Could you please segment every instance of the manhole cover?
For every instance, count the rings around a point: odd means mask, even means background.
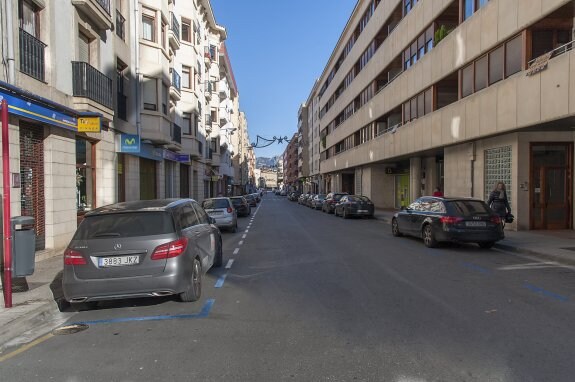
[[[89,328],[89,326],[85,324],[71,324],[73,325],[68,325],[57,328],[52,331],[53,336],[54,335],[62,335],[75,334],[75,333],[83,331]]]

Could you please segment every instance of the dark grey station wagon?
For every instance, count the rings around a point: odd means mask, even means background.
[[[77,230],[64,254],[63,290],[65,299],[72,303],[82,303],[102,300],[157,296],[178,295],[182,301],[194,301],[200,298],[202,274],[214,266],[222,266],[222,241],[220,232],[211,219],[194,199],[164,199],[118,203],[102,207],[87,213]]]

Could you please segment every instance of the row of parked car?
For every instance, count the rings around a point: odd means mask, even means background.
[[[221,230],[226,229],[236,233],[238,216],[248,216],[261,200],[261,193],[232,197],[221,197],[205,199],[201,204],[192,199],[164,199],[124,202],[102,207],[86,213],[85,217],[78,227],[64,254],[63,289],[65,302],[74,304],[80,310],[92,308],[98,301],[139,297],[155,297],[175,295],[185,302],[196,301],[201,297],[202,277],[211,267],[221,267],[223,262]]]
[[[483,200],[463,197],[442,197],[424,196],[416,200],[408,206],[395,213],[391,221],[391,230],[394,237],[409,236],[421,238],[426,247],[436,247],[445,242],[454,242],[475,243],[484,249],[491,248],[498,241],[504,238],[504,225],[506,220],[513,220],[512,216],[503,218],[496,214]],[[346,193],[314,194],[302,194],[298,192],[293,192],[288,195],[289,200],[296,201],[302,205],[346,218],[353,216],[365,216],[373,218],[374,214],[374,205],[367,197],[358,195],[350,195]]]
[[[334,192],[326,194],[318,194],[293,192],[288,195],[288,199],[292,201],[296,201],[300,204],[316,210],[342,217],[345,219],[352,217],[362,217],[373,218],[375,210],[374,204],[368,197],[360,195],[350,195],[344,192]]]

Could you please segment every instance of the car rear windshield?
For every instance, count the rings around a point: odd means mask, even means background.
[[[354,196],[350,196],[349,195],[348,200],[353,201],[367,202],[371,201],[366,197],[364,196],[360,196],[356,195]]]
[[[335,194],[333,197],[334,200],[338,201],[344,196],[346,196],[346,194]]]
[[[239,205],[243,204],[243,202],[242,198],[231,198],[233,204],[235,205]]]
[[[446,202],[446,204],[448,211],[453,211],[453,213],[459,216],[465,216],[488,215],[492,214],[489,208],[483,201],[463,200],[459,200],[453,201]]]
[[[202,204],[203,209],[225,209],[229,207],[229,204],[227,199],[207,199],[209,200],[205,200]]]
[[[101,215],[87,216],[78,227],[73,240],[82,240],[102,238],[133,237],[140,236],[161,235],[175,232],[174,224],[171,214],[167,212],[146,212],[117,213]]]

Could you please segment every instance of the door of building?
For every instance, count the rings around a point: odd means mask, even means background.
[[[410,203],[409,180],[409,175],[396,175],[395,178],[395,208],[399,209],[403,207],[407,207]]]
[[[21,185],[20,189],[21,197],[21,215],[26,216],[33,216],[35,222],[34,226],[36,238],[35,244],[36,250],[45,250],[45,201],[44,162],[43,127],[22,122],[20,122],[20,171]]]
[[[144,158],[140,158],[140,200],[148,200],[157,198],[156,170],[156,161]]]
[[[572,229],[572,196],[573,192],[572,177],[573,145],[569,143],[532,143],[530,153],[531,173],[530,188],[530,203],[531,207],[530,224],[531,229]]]
[[[180,164],[180,197],[183,198],[189,198],[190,196],[190,166],[184,164]]]

